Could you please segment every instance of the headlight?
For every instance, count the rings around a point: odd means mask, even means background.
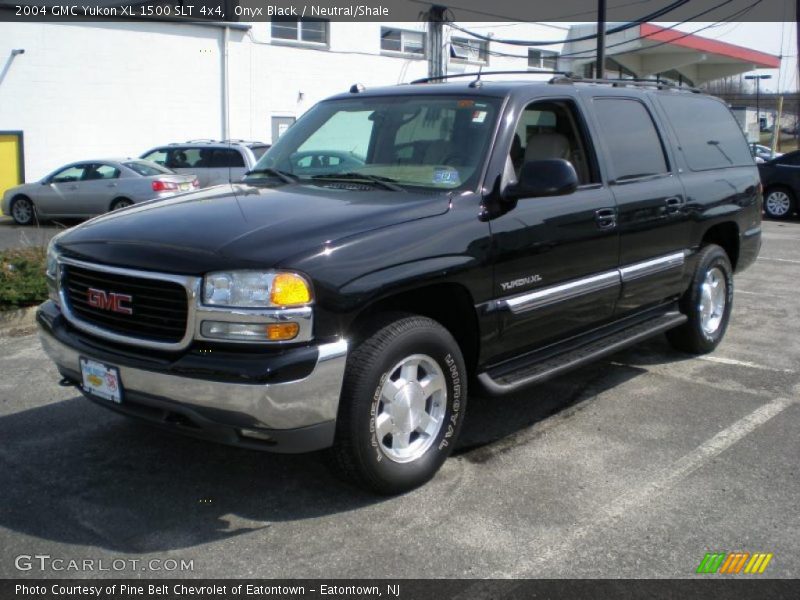
[[[203,304],[214,306],[248,308],[281,307],[293,307],[307,305],[312,301],[313,296],[310,284],[302,275],[290,272],[260,271],[243,271],[216,272],[207,274],[204,279]]]
[[[58,255],[55,249],[55,244],[56,240],[61,234],[51,238],[47,248],[46,263],[46,272],[45,272],[49,298],[59,305],[60,301],[58,290]]]

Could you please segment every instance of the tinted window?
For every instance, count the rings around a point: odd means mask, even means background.
[[[161,148],[153,151],[141,157],[142,158],[156,163],[160,165],[165,165],[167,161],[168,149]]]
[[[83,177],[85,169],[85,165],[79,165],[70,167],[69,167],[57,173],[51,178],[51,182],[56,183],[66,183],[80,181]]]
[[[261,156],[271,147],[268,145],[260,145],[256,146],[250,146],[250,149],[257,160],[261,158]]]
[[[779,164],[789,165],[796,166],[800,166],[800,153],[790,153],[778,158],[776,162]]]
[[[622,180],[665,173],[668,169],[661,141],[652,119],[647,109],[641,102],[632,99],[596,98],[594,104],[596,113],[611,162],[612,180]]]
[[[711,98],[693,95],[679,94],[663,94],[658,97],[673,127],[689,167],[693,170],[702,170],[734,166],[753,165],[753,160],[743,133],[734,117],[726,106],[720,102]]]
[[[244,167],[245,165],[243,157],[239,151],[232,149],[216,149],[214,153],[212,160],[211,166],[215,168],[227,168]]]
[[[170,148],[165,166],[171,169],[184,168],[210,168],[214,149],[198,148],[185,148]]]
[[[96,164],[86,168],[83,178],[85,180],[91,180],[114,179],[118,178],[120,173],[118,169],[110,165],[102,164]]]

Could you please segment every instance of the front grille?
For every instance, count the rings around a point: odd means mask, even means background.
[[[116,274],[63,264],[61,285],[71,313],[81,321],[116,334],[164,343],[178,343],[184,338],[187,329],[188,307],[186,288],[175,282]],[[131,309],[131,315],[91,305],[89,288],[101,291],[108,295],[119,294],[130,296],[131,300],[123,305]]]

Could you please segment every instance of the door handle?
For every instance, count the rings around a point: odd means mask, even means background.
[[[674,214],[679,212],[683,206],[685,202],[683,198],[679,197],[670,197],[665,200],[666,212],[668,214]]]
[[[595,211],[595,218],[598,228],[603,229],[611,229],[616,227],[616,208],[603,208]]]
[[[117,184],[115,183],[110,183],[106,185],[109,187],[116,187]]]

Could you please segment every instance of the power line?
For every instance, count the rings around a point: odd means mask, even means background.
[[[486,41],[493,41],[504,44],[518,46],[541,46],[561,44],[570,41],[583,41],[597,39],[597,33],[564,40],[549,40],[539,41],[529,40],[499,39],[466,29],[451,22],[449,25],[454,28],[476,38]],[[635,27],[643,22],[654,20],[690,2],[690,0],[677,0],[665,7],[650,13],[633,21],[616,26],[607,30],[607,35],[624,31]]]
[[[713,23],[698,29],[655,44],[655,45],[647,47],[650,49],[659,47],[666,44],[670,44],[705,30],[723,25],[733,19],[738,18],[751,10],[764,0],[755,0],[753,3],[729,15],[722,20]],[[684,24],[734,1],[735,0],[725,0],[724,2],[672,26],[663,28],[665,30],[672,30],[676,27]],[[594,53],[594,49],[590,49],[571,53],[561,54],[560,57],[567,58],[577,57],[586,58],[591,57]],[[652,34],[644,35],[607,46],[609,48],[621,46],[636,41],[650,38]]]

